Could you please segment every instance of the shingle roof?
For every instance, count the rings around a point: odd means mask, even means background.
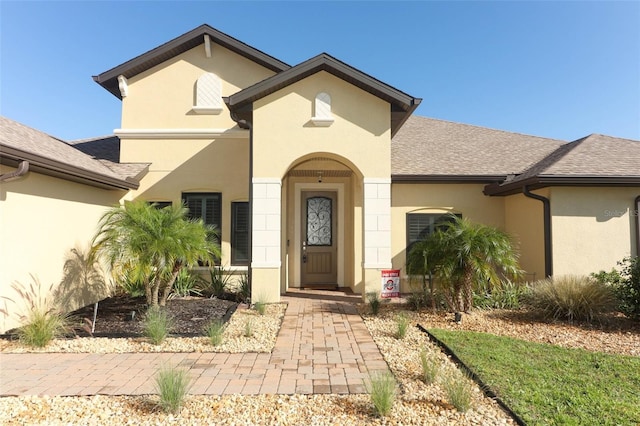
[[[5,117],[0,117],[0,151],[3,163],[13,163],[24,160],[29,161],[32,170],[60,177],[67,178],[102,187],[129,189],[138,188],[138,182],[129,178],[130,174],[123,174],[118,171],[118,166],[112,168],[71,146],[59,139]]]
[[[532,136],[417,116],[411,116],[392,139],[392,178],[406,178],[427,179],[440,177],[473,178],[480,180],[502,180],[508,175],[521,173],[566,143],[562,141]]]
[[[112,135],[78,140],[68,141],[67,143],[95,159],[99,161],[106,166],[119,175],[138,179],[141,173],[147,170],[149,163],[119,163],[120,153],[120,138]]]
[[[536,174],[551,176],[555,175],[616,176],[640,176],[640,141],[618,138],[597,134],[593,134],[568,144],[563,155],[555,155],[542,164]]]
[[[518,191],[525,185],[533,189],[545,186],[562,184],[583,185],[615,185],[636,186],[640,185],[640,141],[618,138],[595,134],[586,137],[564,145],[522,173],[509,180],[498,185],[492,185],[486,188],[485,193],[493,195],[507,195]]]

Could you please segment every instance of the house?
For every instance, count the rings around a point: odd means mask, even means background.
[[[25,152],[3,160],[2,173],[15,181],[2,185],[3,241],[14,241],[11,248],[3,247],[1,289],[30,272],[61,271],[55,264],[40,267],[26,260],[36,245],[58,262],[65,250],[94,236],[96,219],[107,205],[137,198],[159,203],[185,203],[193,215],[221,230],[222,266],[250,273],[254,297],[275,302],[288,288],[337,285],[361,294],[379,289],[382,269],[404,269],[407,246],[430,231],[443,213],[453,213],[503,229],[512,234],[521,253],[521,264],[531,280],[554,274],[584,274],[613,267],[622,257],[638,254],[640,186],[640,142],[596,135],[569,143],[412,115],[421,101],[323,52],[293,67],[205,24],[179,37],[94,77],[96,82],[122,101],[122,123],[113,137],[65,143],[15,123],[10,126],[24,129],[25,146],[19,136],[12,141]],[[16,181],[17,167],[27,154],[41,153],[39,143],[55,145],[50,156],[70,168],[62,172],[36,167]],[[55,211],[60,217],[39,224],[22,208],[21,186],[31,186],[32,211]],[[55,180],[56,191],[38,191],[37,179]],[[73,174],[73,166],[99,174],[89,179]],[[56,238],[42,239],[53,225],[73,232],[57,232]],[[76,212],[87,210],[76,227]],[[411,290],[403,276],[402,291]],[[3,129],[1,147],[8,144]]]

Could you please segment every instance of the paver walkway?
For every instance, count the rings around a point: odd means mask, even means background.
[[[363,379],[371,372],[389,369],[358,313],[352,298],[321,295],[322,300],[301,291],[282,298],[288,305],[273,353],[139,353],[117,354],[0,354],[0,395],[134,395],[155,393],[153,377],[158,367],[167,364],[178,365],[188,370],[192,380],[191,394],[263,394],[364,393]]]

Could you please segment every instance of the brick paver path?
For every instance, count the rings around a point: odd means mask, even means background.
[[[363,381],[370,372],[389,369],[352,302],[346,297],[313,298],[303,292],[281,298],[288,305],[273,353],[140,353],[118,354],[0,354],[0,395],[134,395],[155,393],[153,377],[160,366],[168,364],[178,365],[188,370],[192,380],[191,394],[263,394],[361,393],[365,391]]]

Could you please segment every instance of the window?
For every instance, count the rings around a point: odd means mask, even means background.
[[[214,228],[217,233],[217,241],[220,245],[221,239],[221,193],[182,193],[182,199],[184,204],[188,210],[188,217],[191,219],[202,219],[205,224]],[[216,259],[216,264],[220,263],[220,259]]]
[[[233,202],[231,205],[232,209],[231,236],[231,264],[235,266],[245,266],[249,264],[249,243],[249,202]]]
[[[451,221],[451,217],[449,214],[433,213],[407,213],[407,254],[409,253],[413,244],[424,239],[433,233],[443,224]],[[457,217],[463,217],[459,214],[456,214]]]

